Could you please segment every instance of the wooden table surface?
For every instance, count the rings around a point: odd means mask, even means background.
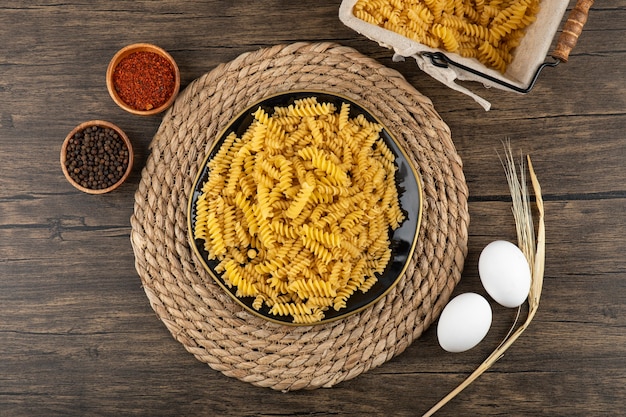
[[[135,268],[129,234],[134,197],[151,140],[162,118],[156,116],[143,118],[121,111],[107,95],[104,76],[109,59],[121,47],[134,42],[154,42],[169,51],[180,65],[183,88],[199,76],[245,52],[272,45],[302,41],[334,41],[354,48],[403,74],[411,85],[430,98],[451,131],[470,189],[469,250],[462,279],[454,294],[473,290],[484,294],[477,273],[477,256],[487,243],[496,239],[515,240],[508,188],[498,157],[504,138],[510,138],[514,152],[530,154],[545,196],[547,238],[545,281],[539,312],[529,328],[498,363],[439,412],[440,416],[567,416],[626,415],[626,89],[626,1],[604,0],[595,3],[584,31],[567,64],[543,72],[534,90],[528,96],[471,86],[494,105],[488,113],[466,96],[448,89],[420,71],[414,61],[392,62],[392,53],[341,24],[338,18],[339,0],[299,1],[129,1],[65,2],[4,0],[0,6],[0,321],[0,416],[218,415],[223,416],[310,416],[421,415],[465,378],[495,348],[514,320],[513,311],[494,305],[494,328],[479,346],[463,354],[446,353],[437,344],[435,324],[401,354],[378,367],[329,389],[283,393],[254,386],[225,376],[195,359],[173,338],[151,309]],[[77,123],[96,118],[112,121],[127,131],[135,146],[136,164],[132,176],[120,189],[103,196],[90,196],[73,189],[63,176],[58,157],[63,138]]]

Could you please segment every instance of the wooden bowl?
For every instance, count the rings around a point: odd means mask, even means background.
[[[127,179],[131,172],[134,158],[132,145],[126,134],[118,127],[110,122],[99,120],[94,120],[82,123],[75,127],[66,137],[61,148],[60,159],[61,166],[64,174],[69,183],[79,190],[89,194],[103,194],[112,191],[120,186]],[[68,148],[72,139],[77,134],[95,126],[103,128],[108,128],[113,130],[123,142],[124,147],[128,150],[128,161],[123,173],[115,183],[101,188],[91,188],[80,183],[73,173],[71,174],[68,169],[68,163],[74,158],[68,154]]]
[[[138,43],[129,45],[123,48],[116,53],[111,60],[108,66],[106,74],[106,82],[108,91],[115,103],[123,109],[133,114],[145,116],[155,115],[162,112],[171,106],[179,91],[180,87],[180,74],[179,69],[174,59],[163,49],[157,46],[146,43]],[[134,99],[139,93],[142,87],[138,87],[139,83],[134,86],[129,86],[125,92],[121,92],[115,87],[118,87],[117,82],[122,75],[116,72],[118,65],[126,58],[137,52],[147,52],[155,54],[169,62],[174,80],[173,79],[174,86],[167,98],[159,97],[158,100],[145,97],[141,105],[126,102],[123,97],[126,95],[132,95]],[[158,86],[164,82],[166,77],[159,77],[156,72],[151,72],[151,70],[157,71],[156,65],[152,65],[148,63],[142,63],[141,66],[145,71],[128,77],[137,80],[141,78],[149,79],[153,81],[155,85],[149,92],[153,93],[158,90]]]

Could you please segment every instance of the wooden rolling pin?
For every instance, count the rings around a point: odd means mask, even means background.
[[[586,22],[588,17],[590,7],[594,4],[594,0],[578,0],[575,6],[570,13],[559,38],[555,49],[552,54],[552,57],[564,63],[568,62],[569,54],[575,46]]]

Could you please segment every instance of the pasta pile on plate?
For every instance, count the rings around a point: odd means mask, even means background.
[[[535,20],[539,9],[539,0],[358,0],[353,9],[354,15],[363,20],[397,33],[430,47],[456,53],[464,57],[475,58],[486,66],[504,73],[513,58],[513,51],[519,44],[525,32],[526,27]]]
[[[395,175],[395,157],[379,135],[382,126],[367,120],[362,114],[350,119],[350,105],[344,102],[338,110],[333,103],[319,103],[315,97],[307,97],[284,107],[276,107],[271,115],[259,107],[254,114],[254,119],[243,135],[229,134],[208,164],[209,174],[196,204],[195,239],[202,239],[209,258],[219,261],[216,269],[227,286],[236,288],[236,297],[254,297],[253,308],[259,311],[265,304],[272,315],[292,315],[294,323],[313,323],[323,320],[325,310],[344,308],[349,297],[356,291],[368,291],[377,280],[376,273],[382,273],[391,257],[389,230],[397,228],[405,218],[399,204]]]

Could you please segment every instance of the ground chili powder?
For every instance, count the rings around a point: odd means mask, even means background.
[[[172,96],[175,86],[175,75],[174,68],[168,60],[156,53],[147,51],[134,52],[123,58],[115,68],[113,76],[113,85],[121,100],[136,110],[150,110],[164,104]]]

